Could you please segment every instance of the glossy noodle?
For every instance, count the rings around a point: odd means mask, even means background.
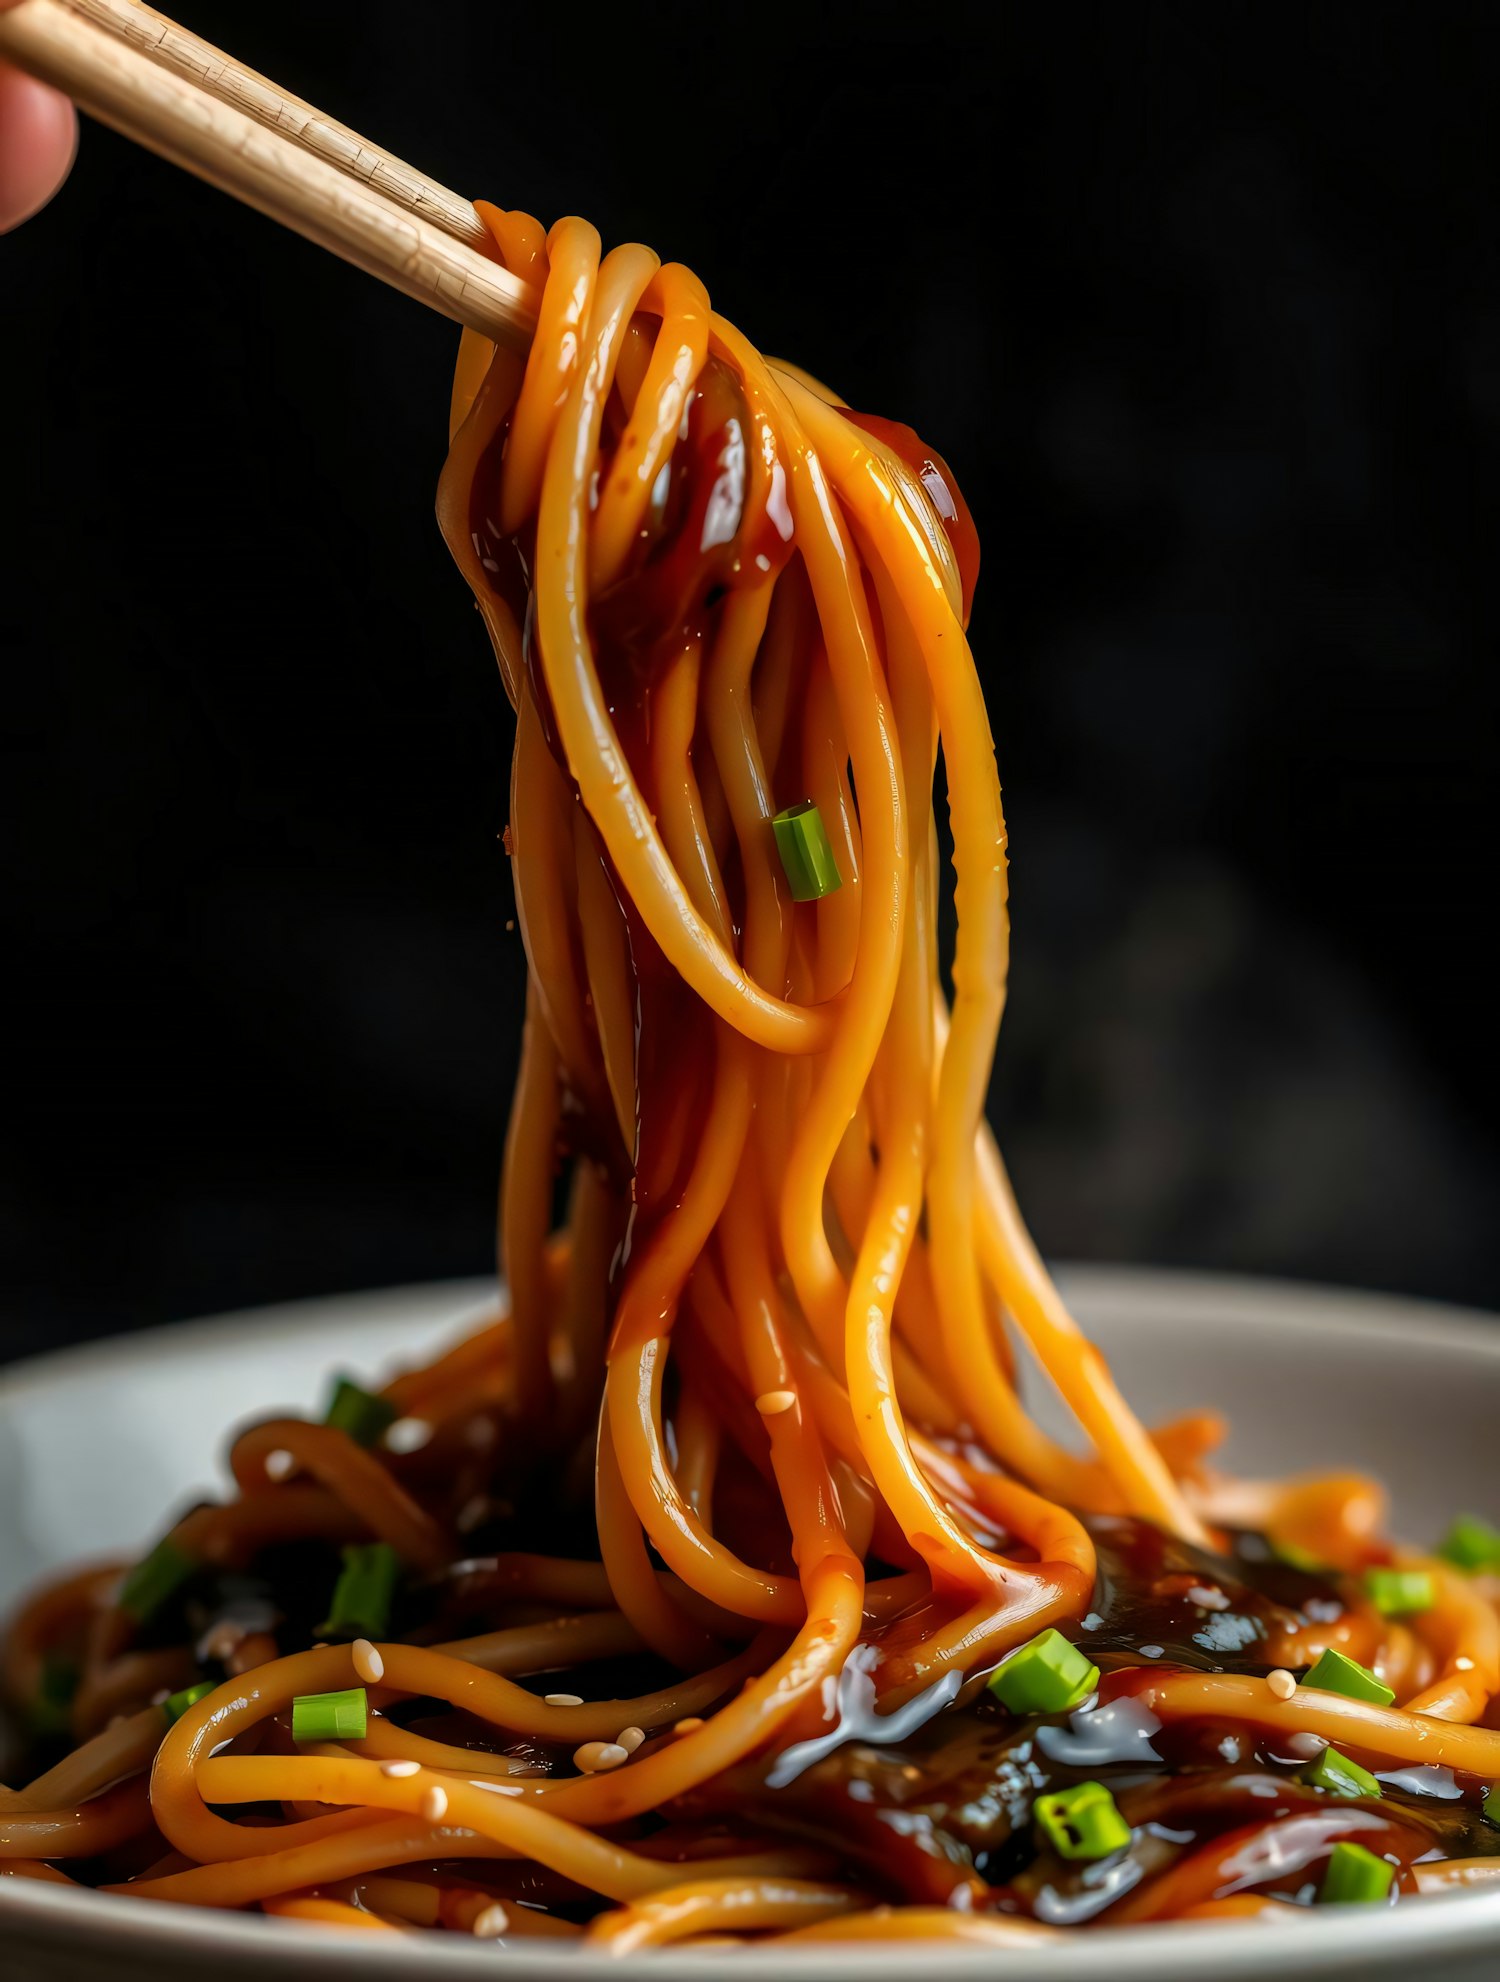
[[[40,1591],[11,1628],[4,1679],[42,1768],[0,1799],[0,1871],[217,1908],[254,1908],[319,1927],[579,1938],[622,1952],[671,1944],[924,1937],[1005,1945],[1092,1923],[1277,1914],[1307,1903],[1414,1897],[1448,1864],[1457,1884],[1500,1870],[1500,1615],[1481,1522],[1441,1560],[1393,1549],[1376,1489],[1357,1477],[1242,1483],[1214,1471],[1215,1417],[1143,1427],[1070,1317],[1026,1232],[983,1113],[1009,968],[1006,831],[991,731],[965,633],[979,559],[971,518],[947,466],[906,427],[857,412],[726,324],[693,274],[570,218],[554,227],[481,206],[499,257],[541,290],[539,331],[525,360],[464,335],[438,518],[488,629],[516,722],[508,839],[530,988],[497,1220],[507,1307],[431,1365],[343,1395],[323,1423],[278,1419],[237,1435],[232,1499],[188,1511],[143,1565],[88,1568]],[[946,766],[958,931],[947,996],[938,958],[937,759]],[[1064,1401],[1077,1435],[1060,1444],[1028,1413],[1019,1371],[1030,1361]]]

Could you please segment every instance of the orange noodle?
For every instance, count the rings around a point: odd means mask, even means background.
[[[1500,1617],[1483,1567],[1393,1551],[1378,1490],[1360,1476],[1240,1483],[1211,1469],[1220,1421],[1206,1413],[1148,1432],[1067,1310],[1026,1230],[983,1112],[1008,979],[1007,834],[990,728],[966,633],[979,545],[948,467],[907,428],[859,413],[717,317],[698,278],[636,245],[604,252],[592,226],[479,208],[500,259],[539,288],[537,333],[526,357],[463,336],[438,521],[481,612],[516,719],[508,836],[529,991],[496,1220],[504,1302],[425,1367],[342,1393],[324,1421],[270,1418],[237,1434],[231,1498],[183,1513],[145,1563],[66,1575],[22,1609],[0,1668],[37,1760],[0,1794],[0,1872],[349,1930],[565,1938],[610,1950],[918,1938],[1010,1947],[1099,1922],[1279,1918],[1317,1898],[1346,1845],[1374,1855],[1374,1898],[1483,1883],[1500,1863]],[[932,788],[945,765],[958,929],[948,995],[938,972],[943,879]],[[1067,1407],[1069,1438],[1044,1430],[1022,1394],[1022,1349]]]

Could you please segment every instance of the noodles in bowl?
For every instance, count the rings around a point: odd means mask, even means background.
[[[4,1683],[35,1734],[36,1770],[0,1807],[0,1870],[158,1900],[261,1911],[336,1926],[580,1939],[603,1948],[908,1937],[1011,1944],[1101,1924],[1289,1914],[1300,1905],[1390,1904],[1500,1868],[1500,1534],[1470,1517],[1435,1558],[1393,1547],[1377,1489],[1355,1476],[1247,1483],[1214,1470],[1219,1420],[1206,1412],[1148,1432],[1072,1320],[1028,1238],[982,1112],[1008,971],[1005,829],[990,731],[965,634],[979,547],[952,474],[908,429],[856,412],[717,318],[695,277],[635,246],[602,255],[592,227],[481,208],[500,257],[543,295],[527,358],[464,338],[439,521],[488,626],[517,722],[509,843],[531,979],[499,1210],[507,1309],[449,1353],[376,1389],[341,1383],[322,1422],[277,1418],[237,1435],[233,1499],[189,1510],[139,1563],[77,1573],[39,1591],[11,1628]],[[948,1000],[938,968],[939,850],[932,791],[939,751],[947,768],[958,928]],[[1020,1355],[1037,1363],[1077,1423],[1079,1446],[1054,1440],[1023,1405]]]

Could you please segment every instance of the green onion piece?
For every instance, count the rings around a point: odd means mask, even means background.
[[[1301,1781],[1340,1797],[1358,1797],[1381,1798],[1382,1791],[1377,1779],[1361,1766],[1330,1747],[1325,1750],[1316,1763],[1302,1772]]]
[[[48,1653],[43,1659],[38,1688],[38,1697],[51,1706],[69,1707],[76,1693],[81,1674],[76,1661],[56,1653]]]
[[[1381,1615],[1388,1617],[1420,1614],[1433,1608],[1436,1600],[1432,1575],[1427,1571],[1378,1568],[1367,1572],[1365,1580],[1367,1592]]]
[[[1364,1666],[1335,1650],[1326,1649],[1306,1674],[1302,1683],[1307,1686],[1336,1693],[1382,1706],[1392,1705],[1395,1698],[1394,1691],[1382,1683]]]
[[[301,1743],[327,1741],[359,1740],[366,1736],[368,1721],[368,1706],[366,1690],[361,1687],[326,1693],[294,1697],[292,1731],[294,1741]]]
[[[165,1538],[127,1574],[119,1592],[118,1605],[138,1624],[145,1624],[170,1599],[195,1570],[197,1564],[169,1538]]]
[[[1340,1842],[1333,1846],[1319,1894],[1319,1903],[1328,1904],[1371,1903],[1383,1900],[1389,1892],[1395,1877],[1395,1866],[1356,1843]]]
[[[343,1566],[334,1590],[329,1618],[315,1630],[318,1638],[380,1638],[388,1635],[391,1604],[400,1566],[395,1552],[387,1543],[347,1546],[342,1551]]]
[[[1464,1515],[1455,1520],[1447,1536],[1436,1552],[1442,1558],[1471,1573],[1487,1570],[1500,1570],[1500,1530],[1487,1521],[1472,1515]]]
[[[787,808],[775,815],[772,822],[777,848],[795,902],[807,902],[829,895],[841,886],[841,878],[820,810],[815,802],[809,800]]]
[[[1018,1715],[1062,1713],[1074,1709],[1097,1688],[1099,1671],[1076,1646],[1051,1627],[1014,1652],[987,1680],[988,1689],[1002,1704]]]
[[[1270,1545],[1273,1555],[1280,1563],[1306,1574],[1317,1575],[1327,1573],[1328,1565],[1311,1552],[1294,1543],[1278,1541],[1270,1537]]]
[[[369,1393],[351,1380],[342,1376],[336,1379],[324,1419],[326,1425],[344,1431],[356,1443],[365,1447],[373,1446],[400,1414],[385,1398]]]
[[[1487,1793],[1483,1803],[1483,1813],[1490,1822],[1500,1826],[1500,1784],[1498,1784]]]
[[[207,1679],[195,1683],[170,1695],[164,1703],[164,1711],[169,1722],[175,1724],[189,1709],[216,1689],[217,1682]]]
[[[1132,1832],[1105,1785],[1091,1781],[1037,1799],[1033,1807],[1033,1822],[1061,1857],[1071,1860],[1098,1860],[1130,1845]]]
[[[70,1721],[70,1712],[80,1679],[80,1670],[75,1661],[55,1653],[48,1653],[43,1660],[36,1694],[29,1717],[34,1731],[41,1736],[67,1732]]]

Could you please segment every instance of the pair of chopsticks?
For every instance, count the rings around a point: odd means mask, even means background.
[[[532,289],[488,256],[489,238],[472,204],[136,0],[25,0],[0,16],[0,56],[64,92],[90,115],[405,293],[495,341],[522,347],[531,341],[537,299]]]

